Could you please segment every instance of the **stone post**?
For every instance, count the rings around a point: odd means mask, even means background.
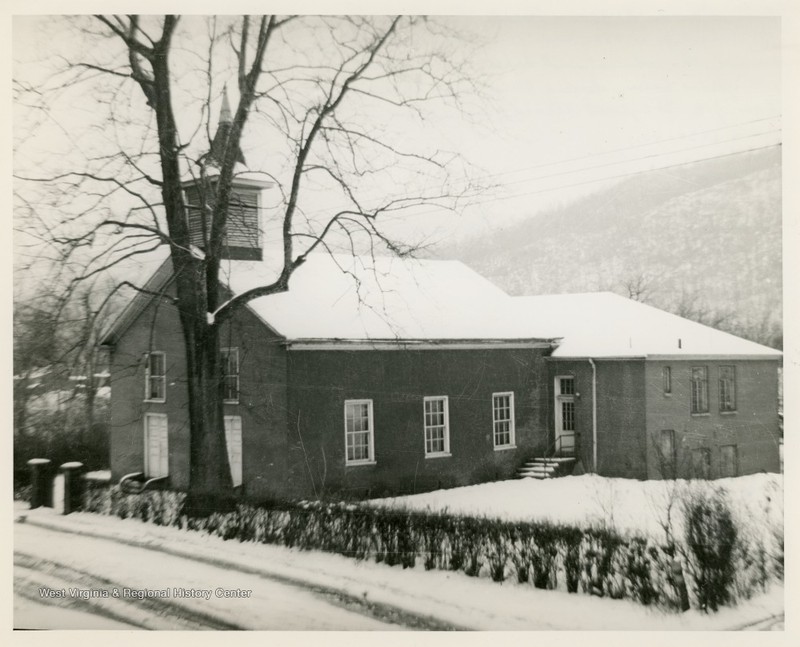
[[[50,459],[34,458],[27,461],[30,471],[31,494],[30,497],[30,508],[32,509],[44,506],[48,507],[52,507],[52,482],[53,476]]]

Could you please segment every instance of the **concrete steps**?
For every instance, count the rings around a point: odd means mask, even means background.
[[[571,473],[576,461],[575,457],[537,457],[528,461],[517,470],[517,478],[525,478],[548,479],[567,475]]]

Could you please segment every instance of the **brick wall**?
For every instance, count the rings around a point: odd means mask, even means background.
[[[391,492],[415,492],[510,477],[525,459],[544,449],[547,417],[546,378],[542,350],[436,350],[404,351],[289,351],[290,464],[290,472],[299,494],[341,492],[355,496],[376,495]],[[373,400],[375,465],[345,466],[344,400],[365,399]],[[424,396],[449,396],[450,457],[426,458],[424,445],[423,404]],[[493,450],[492,392],[514,391],[515,397],[516,449]]]
[[[646,447],[643,435],[645,423],[644,362],[640,359],[622,360],[595,359],[597,382],[597,473],[609,477],[646,478]],[[585,471],[592,471],[593,462],[592,441],[593,426],[592,393],[593,370],[588,360],[552,359],[548,360],[548,399],[551,403],[548,424],[548,435],[551,445],[555,438],[555,377],[574,375],[575,383],[575,427],[578,457]]]
[[[678,361],[648,361],[646,366],[647,396],[648,472],[650,478],[660,478],[662,462],[659,457],[657,438],[662,430],[674,430],[675,434],[677,476],[685,478],[693,476],[692,450],[704,448],[710,451],[712,479],[722,475],[722,446],[735,444],[738,457],[738,475],[764,471],[779,472],[778,377],[778,360],[682,360]],[[707,367],[708,383],[708,413],[700,415],[691,413],[691,367]],[[719,366],[734,366],[736,375],[736,412],[721,412],[719,404]],[[671,368],[672,394],[664,394],[662,370],[666,365]]]
[[[157,307],[152,302],[136,320],[118,342],[111,355],[111,459],[112,477],[116,480],[127,473],[144,470],[144,413],[167,413],[170,487],[184,490],[189,484],[189,438],[188,399],[185,376],[185,352],[176,308],[163,303]],[[222,334],[221,347],[238,347],[240,366],[240,404],[224,404],[225,415],[239,415],[242,419],[243,472],[243,494],[251,499],[285,495],[287,490],[286,437],[286,352],[280,341],[246,308]],[[167,366],[166,403],[144,402],[145,378],[144,355],[149,349],[165,352]]]

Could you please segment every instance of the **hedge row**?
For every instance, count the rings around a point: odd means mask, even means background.
[[[438,513],[420,513],[350,504],[286,504],[273,508],[239,505],[235,511],[198,518],[184,516],[181,511],[185,495],[169,491],[128,494],[113,488],[86,491],[85,510],[127,518],[135,518],[161,525],[208,532],[224,539],[281,545],[306,550],[320,550],[394,566],[460,571],[470,576],[488,577],[499,582],[510,579],[542,589],[552,589],[635,601],[672,610],[686,610],[690,605],[706,610],[754,593],[770,577],[761,564],[742,564],[746,571],[732,580],[736,555],[747,557],[752,551],[723,546],[721,550],[712,550],[706,542],[715,541],[714,532],[707,532],[702,543],[690,550],[674,545],[659,545],[646,538],[622,536],[608,529],[585,529],[544,522],[516,523]],[[703,558],[713,553],[713,560]]]

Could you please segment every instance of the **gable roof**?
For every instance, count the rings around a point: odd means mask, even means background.
[[[778,358],[781,352],[610,292],[514,297],[517,316],[525,319],[530,329],[540,335],[564,337],[552,356],[558,358],[649,357],[688,358],[702,356],[728,356]]]
[[[510,305],[510,296],[459,261],[434,261],[381,256],[356,257],[348,255],[311,254],[291,277],[288,292],[258,298],[249,302],[250,309],[279,334],[291,340],[517,340],[538,338],[535,332],[504,316]],[[235,295],[273,280],[277,274],[266,262],[234,261],[224,273],[227,286]]]
[[[310,255],[291,277],[288,292],[255,298],[246,305],[264,324],[288,341],[307,342],[514,342],[528,344],[558,341],[553,358],[689,358],[705,356],[780,358],[781,352],[609,292],[512,297],[458,261],[423,260],[381,256],[357,256],[320,253]],[[273,282],[280,272],[269,253],[264,261],[225,260],[221,267],[221,283],[234,295]],[[141,266],[141,277],[149,276],[146,288],[157,292],[167,283],[172,272],[167,248]],[[134,297],[106,334],[103,343],[114,343],[138,316],[151,297],[141,293]]]

